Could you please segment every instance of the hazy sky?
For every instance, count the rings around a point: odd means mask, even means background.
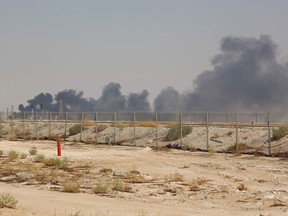
[[[53,95],[60,91],[67,89],[84,90],[84,97],[92,97],[96,99],[101,95],[103,87],[111,81],[119,83],[122,87],[123,94],[142,92],[143,88],[149,90],[151,102],[164,87],[171,86],[181,92],[193,90],[193,81],[197,75],[210,68],[210,62],[214,55],[219,53],[219,43],[224,36],[251,36],[258,37],[262,34],[268,34],[279,47],[283,61],[288,61],[288,39],[287,35],[288,5],[288,0],[101,0],[0,0],[0,111],[12,106],[16,107],[42,92],[47,92]]]

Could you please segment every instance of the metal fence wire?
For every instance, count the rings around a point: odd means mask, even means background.
[[[145,136],[155,140],[155,145],[158,146],[158,140],[163,138],[164,129],[157,125],[172,123],[177,123],[181,125],[181,136],[184,125],[201,126],[206,129],[206,148],[209,149],[209,131],[214,127],[234,127],[236,131],[235,136],[235,142],[238,148],[239,139],[238,138],[238,128],[259,127],[267,128],[267,138],[269,146],[269,154],[271,154],[271,127],[275,127],[281,125],[288,125],[288,114],[270,113],[232,113],[200,112],[87,112],[83,113],[73,112],[16,112],[10,113],[0,112],[0,136],[4,133],[2,130],[2,125],[9,122],[11,131],[16,130],[11,122],[20,124],[22,139],[29,139],[28,132],[33,134],[33,139],[38,139],[41,130],[43,139],[43,133],[48,139],[53,138],[53,128],[57,128],[59,132],[62,131],[62,138],[66,139],[68,130],[72,125],[81,124],[81,131],[77,139],[81,142],[84,135],[91,142],[99,143],[98,133],[101,129],[99,123],[109,124],[113,131],[113,136],[106,138],[111,142],[117,143],[117,140],[122,139],[118,123],[129,124],[130,138],[135,145],[137,137],[143,132],[136,130],[136,124],[145,123],[150,123],[151,127],[150,131],[146,132]],[[84,125],[94,131],[93,137],[87,137],[83,132]],[[182,146],[182,135],[179,141]],[[46,131],[43,132],[44,127]]]
[[[29,120],[62,121],[66,120],[68,121],[81,122],[82,120],[91,121],[115,121],[115,119],[118,121],[148,121],[169,122],[173,122],[180,121],[180,115],[182,119],[182,122],[191,123],[202,123],[208,121],[213,124],[214,123],[224,123],[231,124],[236,122],[236,115],[239,123],[248,124],[265,124],[268,122],[268,118],[270,118],[270,123],[275,124],[288,124],[288,114],[268,113],[235,113],[191,112],[182,112],[184,113],[176,112],[107,112],[82,113],[72,112],[63,113],[55,112],[16,112],[10,113],[0,112],[0,118],[2,121],[9,120],[20,120],[31,121]]]

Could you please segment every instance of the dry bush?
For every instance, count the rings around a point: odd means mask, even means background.
[[[16,141],[17,139],[17,134],[13,132],[11,132],[6,135],[6,140],[11,141]]]
[[[0,157],[3,156],[4,152],[3,150],[0,150]]]
[[[238,190],[242,191],[247,190],[247,188],[244,183],[242,183],[238,185],[237,188]]]
[[[223,193],[229,193],[229,188],[226,186],[222,186],[224,185],[220,186],[220,192]]]
[[[200,177],[196,179],[196,181],[198,185],[202,185],[206,184],[212,180],[204,178],[202,177]]]
[[[29,154],[32,155],[36,155],[38,151],[36,147],[33,147],[29,149]]]
[[[203,188],[199,187],[204,185],[206,184],[211,181],[211,180],[204,178],[200,177],[196,179],[194,179],[189,183],[187,184],[190,185],[190,191],[198,191],[203,190]]]
[[[14,161],[14,160],[18,159],[19,155],[19,152],[15,151],[16,150],[12,150],[8,152],[8,156],[10,161]]]
[[[202,190],[198,185],[191,185],[189,188],[190,191],[196,192]]]
[[[231,136],[233,133],[233,131],[230,131],[226,133],[227,136]]]
[[[26,159],[27,158],[27,154],[25,153],[21,153],[20,156],[21,159]]]
[[[108,194],[109,192],[109,185],[105,183],[98,183],[92,190],[93,193],[98,194]]]
[[[68,182],[64,184],[63,187],[63,192],[74,193],[79,193],[80,191],[80,187],[78,183],[74,182]]]
[[[69,162],[67,158],[59,159],[61,158],[52,158],[54,157],[45,159],[44,164],[47,166],[55,166],[61,169],[67,169],[69,164]]]
[[[165,179],[166,182],[183,182],[184,180],[184,179],[183,175],[182,175],[177,172],[174,174],[170,175],[167,177]]]
[[[126,185],[125,182],[124,182],[120,179],[115,179],[112,184],[112,189],[113,191],[128,192],[132,192],[132,188]]]
[[[127,175],[124,176],[124,180],[127,182],[132,183],[142,183],[146,182],[145,178],[141,175],[140,176],[140,172],[137,171],[136,173],[133,169],[132,171],[131,171],[125,174]]]
[[[18,202],[17,198],[16,200],[10,193],[3,192],[5,193],[1,193],[0,196],[0,208],[14,208],[12,209],[16,208],[16,206]]]
[[[109,174],[113,172],[114,171],[110,168],[102,168],[102,170],[101,168],[99,172],[103,174]]]
[[[34,162],[35,162],[38,163],[36,162],[41,163],[45,163],[46,159],[45,155],[41,154],[37,154],[35,158],[34,157]]]

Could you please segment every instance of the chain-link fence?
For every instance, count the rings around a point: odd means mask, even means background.
[[[193,124],[201,124],[207,121],[212,124],[216,123],[227,124],[234,124],[236,121],[240,124],[266,124],[268,121],[272,124],[288,124],[288,114],[270,113],[235,113],[191,112],[170,112],[172,113],[164,112],[107,112],[83,113],[71,112],[67,113],[51,112],[21,112],[5,113],[0,113],[0,118],[2,121],[11,120],[30,121],[35,120],[42,121],[40,120],[49,121],[67,121],[80,122],[84,120],[89,121],[110,122],[115,121],[146,121],[169,122],[173,122],[180,121]]]
[[[288,115],[284,114],[270,113],[219,113],[197,112],[176,112],[172,113],[156,112],[106,112],[84,113],[66,112],[68,113],[52,112],[15,112],[13,113],[0,113],[0,137],[10,140],[19,139],[27,140],[36,139],[44,139],[53,140],[62,139],[66,141],[101,144],[106,143],[145,146],[159,146],[159,142],[164,141],[170,126],[174,124],[180,125],[180,132],[181,136],[177,139],[179,146],[187,145],[191,147],[193,145],[208,151],[211,147],[220,148],[235,143],[237,149],[239,149],[239,145],[249,140],[251,137],[260,135],[258,143],[265,143],[267,152],[270,156],[272,151],[271,142],[271,133],[272,127],[288,124]],[[195,128],[193,133],[194,135],[187,138],[182,137],[183,127],[188,126]],[[230,133],[234,135],[227,139],[219,139],[218,137],[229,136]],[[262,132],[255,132],[252,128],[260,128]],[[78,127],[77,133],[71,132],[71,130]],[[249,135],[243,137],[244,133]],[[215,128],[222,128],[216,131]],[[217,147],[214,143],[219,144]]]

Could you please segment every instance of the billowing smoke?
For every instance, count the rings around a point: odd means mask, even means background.
[[[162,90],[158,96],[156,98],[154,102],[154,107],[155,111],[171,112],[178,111],[182,108],[180,107],[181,103],[181,96],[178,92],[177,90],[172,87],[165,87],[167,88],[163,89]]]
[[[151,109],[150,104],[148,100],[148,96],[149,94],[147,90],[144,90],[140,93],[130,93],[127,100],[127,110],[130,111],[151,111]]]
[[[38,111],[36,110],[40,111],[41,109],[52,110],[50,111],[55,111],[55,104],[53,104],[53,97],[51,94],[47,93],[40,93],[32,99],[28,100],[28,104],[29,105],[25,106],[22,104],[19,105],[18,109],[21,111],[31,111],[32,109]]]
[[[70,90],[65,90],[56,94],[55,98],[56,104],[56,108],[57,106],[59,110],[60,104],[61,102],[63,111],[71,111],[78,112],[82,111],[85,112],[93,110],[93,104],[92,99],[87,99],[82,96],[84,95],[83,91],[77,92],[74,90]]]
[[[114,82],[107,84],[104,88],[101,96],[97,101],[96,111],[121,111],[125,109],[125,105],[126,101],[124,94],[123,96],[120,90],[121,89],[121,85],[118,83],[112,83]]]
[[[233,112],[240,111],[286,111],[288,107],[288,63],[284,64],[278,61],[278,53],[277,46],[268,35],[263,35],[258,38],[252,37],[226,37],[221,40],[220,53],[215,56],[212,61],[213,69],[202,73],[194,81],[194,91],[189,93],[180,94],[177,90],[172,87],[165,87],[154,100],[154,110],[164,112],[187,111],[229,111]],[[102,95],[97,99],[83,97],[84,93],[73,90],[65,90],[56,94],[54,98],[48,93],[42,93],[27,101],[28,105],[19,104],[19,111],[30,111],[33,104],[35,109],[39,109],[39,105],[42,104],[44,110],[51,111],[58,111],[61,102],[64,111],[89,111],[93,112],[98,111],[151,111],[151,107],[148,100],[149,95],[147,90],[137,93],[130,93],[127,97],[121,93],[121,84],[112,82],[106,85],[103,89]],[[189,79],[189,77],[183,77],[183,79]]]
[[[277,46],[267,35],[263,35],[258,38],[250,37],[224,37],[221,43],[221,53],[215,56],[212,62],[213,70],[204,72],[198,76],[194,82],[196,88],[192,93],[181,94],[181,106],[183,111],[273,111],[282,111],[287,109],[288,101],[288,69],[287,64],[281,64],[277,59]],[[166,89],[165,93],[161,92],[154,102],[155,108],[161,110],[169,109],[166,106],[173,108],[173,105],[169,104],[169,97]],[[175,98],[175,92],[170,96]]]
[[[64,112],[85,112],[108,111],[151,111],[150,105],[148,101],[148,91],[144,90],[140,93],[132,93],[128,96],[123,95],[120,90],[121,90],[121,86],[119,83],[115,83],[111,82],[104,87],[101,96],[96,100],[93,98],[84,98],[84,92],[82,91],[78,92],[71,89],[62,91],[56,94],[54,98],[51,94],[47,93],[41,93],[33,98],[27,101],[28,105],[24,106],[22,103],[17,107],[21,111],[31,111],[33,107],[33,111],[40,111],[41,109],[44,111],[58,112],[61,105]]]

